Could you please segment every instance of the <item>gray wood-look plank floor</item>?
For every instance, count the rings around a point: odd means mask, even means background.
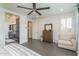
[[[32,39],[34,40],[30,40],[26,43],[22,44],[24,46],[42,55],[43,56],[76,56],[77,55],[75,51],[73,51],[61,48],[58,47],[57,44],[53,43],[49,43],[38,41],[40,40],[36,40]]]

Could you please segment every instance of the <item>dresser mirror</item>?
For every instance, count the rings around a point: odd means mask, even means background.
[[[52,24],[45,24],[44,29],[47,30],[52,30]]]

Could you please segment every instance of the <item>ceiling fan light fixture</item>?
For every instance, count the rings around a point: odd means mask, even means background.
[[[49,7],[48,7],[36,8],[36,3],[33,3],[33,8],[30,8],[21,6],[17,6],[18,8],[22,8],[30,10],[33,10],[31,11],[26,15],[30,15],[33,11],[34,12],[41,16],[42,14],[37,10],[46,10],[51,8]]]

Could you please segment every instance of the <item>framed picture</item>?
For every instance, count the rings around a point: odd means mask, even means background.
[[[45,24],[44,28],[46,29],[44,30],[52,30],[52,24]]]

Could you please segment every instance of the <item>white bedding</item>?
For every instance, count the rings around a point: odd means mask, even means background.
[[[7,45],[3,48],[4,47],[0,47],[0,56],[41,56],[41,55],[25,47],[19,44],[15,43],[12,43]]]

